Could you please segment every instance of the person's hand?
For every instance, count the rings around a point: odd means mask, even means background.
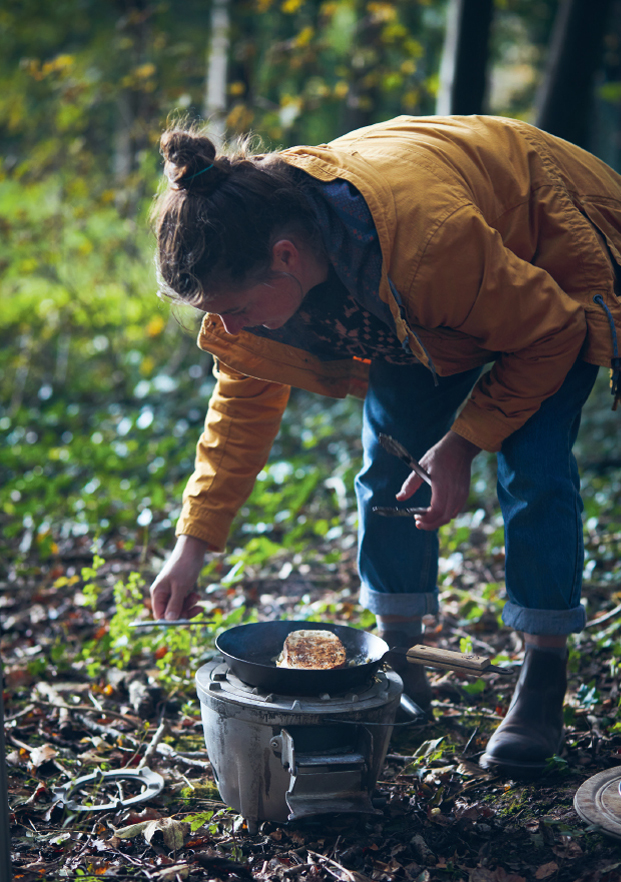
[[[202,608],[195,605],[200,596],[196,591],[196,581],[204,563],[204,559],[208,546],[205,542],[189,535],[180,535],[170,557],[150,588],[154,619],[175,620],[181,618],[191,618],[201,612]]]
[[[482,449],[450,430],[441,440],[424,455],[420,462],[430,475],[432,491],[431,502],[426,512],[415,516],[417,529],[434,530],[453,519],[465,505],[469,492],[472,460]],[[410,498],[419,488],[424,481],[412,471],[395,497],[401,501]]]

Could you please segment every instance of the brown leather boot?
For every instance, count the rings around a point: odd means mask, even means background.
[[[522,668],[507,715],[492,736],[480,761],[481,767],[513,777],[526,776],[545,769],[547,759],[559,753],[563,742],[563,702],[567,685],[566,670],[566,660],[557,655],[530,646],[526,651]]]
[[[403,680],[404,688],[404,694],[411,698],[420,709],[427,713],[431,705],[432,691],[426,676],[424,666],[408,663],[404,655],[402,662],[395,662],[391,659],[390,664]],[[378,636],[386,642],[391,649],[409,649],[414,642],[422,643],[422,636],[415,641],[409,640],[406,634],[396,629],[392,629],[378,632]]]

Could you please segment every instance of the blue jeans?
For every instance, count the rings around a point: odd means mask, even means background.
[[[584,556],[578,470],[572,451],[579,427],[581,411],[596,379],[597,367],[578,360],[560,390],[544,402],[538,412],[504,442],[498,457],[498,494],[505,525],[507,601],[502,620],[509,626],[528,633],[564,635],[583,628],[586,616],[579,600]],[[386,453],[376,439],[380,432],[392,435],[403,444],[418,459],[448,431],[458,410],[481,373],[479,368],[441,379],[436,387],[429,371],[420,365],[400,366],[373,361],[370,371],[369,388],[364,408],[363,435],[364,461],[355,483],[359,510],[359,571],[362,582],[360,603],[378,615],[418,616],[438,612],[438,533],[416,529],[414,519],[385,517],[372,513],[372,506],[395,506],[395,494],[409,473],[409,468],[397,458]],[[406,504],[423,506],[429,504],[430,488],[424,484]]]

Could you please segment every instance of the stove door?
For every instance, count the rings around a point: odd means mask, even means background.
[[[370,768],[370,761],[373,756],[373,737],[367,728],[356,726],[352,734],[352,727],[348,727],[348,745],[345,750],[307,753],[296,750],[294,735],[284,727],[271,743],[273,750],[280,755],[283,766],[290,771],[290,784],[285,794],[285,800],[290,810],[288,821],[323,813],[350,812],[373,814],[382,814],[373,807],[370,795],[375,783]]]

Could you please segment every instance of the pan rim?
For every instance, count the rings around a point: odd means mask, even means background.
[[[299,675],[324,673],[329,674],[333,672],[347,670],[358,670],[368,665],[373,665],[379,662],[389,650],[388,644],[380,637],[361,628],[333,623],[303,620],[278,619],[260,622],[245,623],[226,630],[217,636],[215,642],[216,648],[230,658],[242,663],[255,664],[267,669],[281,672],[288,671]],[[328,630],[339,635],[339,631],[345,637],[353,634],[364,635],[361,639],[368,641],[375,648],[374,657],[359,665],[345,666],[341,668],[325,670],[317,669],[288,669],[254,659],[246,654],[240,655],[236,647],[226,647],[227,640],[226,636],[238,635],[242,631],[255,628],[270,629],[282,632],[282,641],[291,631],[308,629],[315,630]],[[276,656],[283,646],[274,649]]]

